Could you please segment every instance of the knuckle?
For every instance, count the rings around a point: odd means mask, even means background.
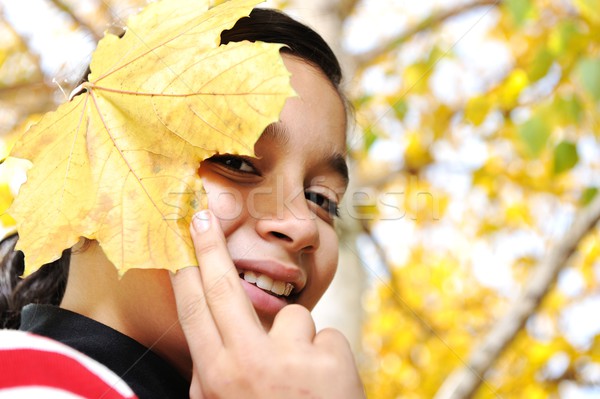
[[[332,354],[324,355],[320,360],[320,366],[324,374],[333,374],[338,373],[342,369],[343,363],[339,357]]]
[[[296,312],[296,314],[300,315],[304,314],[305,315],[310,315],[310,311],[305,307],[299,304],[294,303],[289,305],[284,308],[290,311]]]
[[[312,318],[311,314],[309,310],[303,306],[298,304],[289,304],[282,308],[278,314],[282,317],[288,318],[289,317],[296,320],[302,320],[308,318]]]
[[[334,328],[324,328],[324,329],[320,331],[319,335],[323,338],[327,340],[334,341],[337,343],[344,343],[349,345],[349,344],[344,334],[342,333],[338,330]]]
[[[202,257],[216,252],[220,249],[220,244],[218,240],[212,239],[205,239],[200,242],[195,244],[195,250],[197,257]]]
[[[340,354],[348,354],[352,352],[350,344],[348,340],[344,334],[338,330],[333,328],[325,328],[318,333],[317,340],[322,343],[327,347],[331,348]]]
[[[178,304],[178,315],[180,323],[184,328],[188,326],[192,326],[199,322],[200,316],[202,312],[206,310],[206,307],[204,297],[200,294],[192,295],[184,299],[181,299]]]
[[[224,276],[216,281],[210,285],[212,286],[206,288],[206,294],[210,297],[211,303],[214,301],[221,301],[226,303],[230,302],[231,295],[236,288],[234,284],[238,284],[239,286],[239,281],[234,281],[227,276]]]
[[[204,389],[207,393],[216,394],[224,388],[221,385],[223,380],[230,380],[230,371],[227,369],[223,370],[223,368],[219,367],[211,367],[203,371],[204,377]]]

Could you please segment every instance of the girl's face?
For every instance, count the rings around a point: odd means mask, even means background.
[[[255,145],[256,158],[218,155],[202,163],[200,171],[208,197],[208,206],[220,220],[231,256],[243,280],[243,284],[265,328],[270,330],[275,314],[288,303],[297,303],[311,310],[330,283],[337,265],[338,241],[334,228],[335,210],[347,185],[347,169],[344,161],[346,116],[341,98],[322,72],[297,58],[283,55],[284,62],[292,74],[292,85],[299,96],[287,100],[280,117],[280,121],[266,130]],[[175,365],[184,375],[190,372],[192,364],[185,338],[178,324],[177,313],[168,273],[164,270],[132,270],[121,279],[96,243],[86,250],[73,252],[66,293],[61,306],[85,315],[112,327],[148,346]],[[292,288],[289,296],[278,294]]]
[[[346,120],[345,108],[338,93],[320,70],[295,57],[283,55],[284,62],[292,75],[291,82],[298,96],[287,101],[280,116],[280,121],[267,129],[255,145],[255,157],[244,157],[229,155],[217,155],[202,163],[200,172],[207,194],[209,207],[219,219],[227,240],[229,251],[242,279],[244,287],[265,327],[270,327],[277,312],[288,303],[298,303],[311,310],[327,288],[335,272],[338,258],[338,241],[334,225],[337,207],[346,188],[348,178],[346,164],[344,160]]]

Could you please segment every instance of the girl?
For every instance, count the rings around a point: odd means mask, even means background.
[[[18,308],[29,301],[39,303],[25,306],[20,317],[20,328],[61,341],[106,365],[125,380],[140,398],[175,398],[188,396],[199,398],[356,398],[364,395],[348,343],[337,330],[323,330],[317,334],[310,312],[332,279],[337,263],[338,243],[334,226],[337,208],[348,182],[345,152],[346,109],[339,87],[342,73],[334,54],[317,33],[277,11],[257,9],[221,35],[222,43],[245,40],[283,43],[282,58],[291,75],[291,83],[298,96],[287,100],[278,122],[267,128],[255,145],[256,158],[219,154],[201,163],[199,170],[208,198],[208,208],[195,216],[190,229],[200,267],[190,267],[173,274],[163,270],[130,270],[121,279],[96,242],[85,242],[64,253],[63,258],[20,283],[12,273],[14,292],[7,296],[10,306],[3,314],[12,324],[18,323]],[[5,259],[3,272],[23,270],[22,256],[11,252]],[[62,299],[59,292],[68,268],[68,278]],[[47,289],[44,294],[30,294],[37,288]],[[38,302],[61,303],[60,307]]]

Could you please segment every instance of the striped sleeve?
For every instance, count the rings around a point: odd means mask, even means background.
[[[132,399],[137,397],[126,383],[118,376],[105,366],[85,355],[61,343],[48,338],[21,331],[11,330],[0,330],[0,399],[37,398],[78,398]]]

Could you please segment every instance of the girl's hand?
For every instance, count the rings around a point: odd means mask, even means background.
[[[226,243],[217,218],[208,211],[203,211],[194,217],[191,233],[200,267],[189,267],[171,275],[180,321],[190,349],[194,365],[194,370],[190,394],[191,398],[284,398],[288,399],[331,398],[365,398],[364,393],[349,345],[344,336],[335,329],[325,329],[316,334],[314,322],[308,310],[300,305],[288,305],[278,313],[269,332],[265,331],[239,280],[239,276],[227,250]]]

